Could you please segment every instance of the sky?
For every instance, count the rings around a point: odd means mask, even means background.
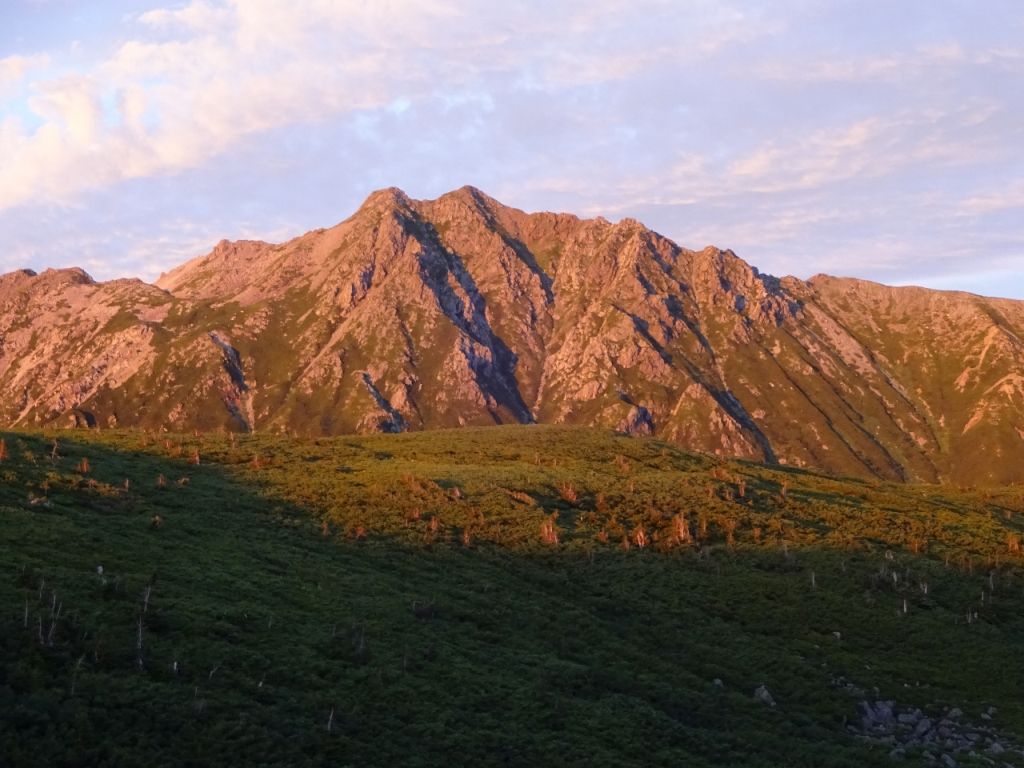
[[[546,0],[5,0],[0,0],[0,271],[80,265],[100,280],[131,275],[149,280],[225,238],[279,241],[346,219],[373,189],[396,185],[415,198],[432,198],[469,183],[517,208],[638,219],[685,247],[727,247],[765,272],[806,278],[819,272],[1024,299],[1024,5],[1018,0]]]

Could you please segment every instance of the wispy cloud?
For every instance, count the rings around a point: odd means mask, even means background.
[[[771,141],[735,162],[728,170],[728,176],[748,189],[767,192],[842,183],[852,178],[869,179],[884,177],[910,166],[973,165],[990,149],[983,143],[965,147],[963,136],[966,129],[978,126],[991,118],[999,108],[990,104],[972,104],[946,110],[908,111],[862,119],[848,125],[813,131],[787,144]]]
[[[43,199],[64,202],[82,191],[128,179],[192,168],[252,135],[284,125],[298,125],[393,104],[396,99],[413,100],[456,92],[492,78],[515,77],[517,84],[553,89],[624,81],[673,61],[707,54],[760,33],[745,16],[718,9],[688,23],[689,34],[669,35],[664,29],[651,46],[619,46],[620,23],[648,12],[645,32],[659,19],[677,20],[681,4],[641,1],[625,12],[618,3],[570,3],[552,9],[536,2],[512,6],[499,13],[482,0],[458,3],[441,0],[397,0],[384,4],[328,0],[311,0],[286,4],[273,0],[195,0],[180,8],[154,8],[135,17],[127,38],[90,67],[71,77],[37,83],[28,105],[40,124],[11,119],[3,130],[3,150],[7,161],[0,187],[0,209]],[[11,58],[6,66],[17,75],[26,63]],[[693,1],[692,8],[712,9],[714,4]]]
[[[960,213],[973,215],[1004,211],[1012,209],[1019,209],[1024,213],[1024,178],[1009,187],[971,196],[963,200]]]
[[[753,70],[757,76],[789,83],[840,82],[863,82],[875,80],[903,81],[924,74],[934,74],[936,70],[961,66],[968,63],[991,64],[1000,59],[997,51],[985,51],[969,55],[960,44],[953,42],[924,46],[914,51],[899,51],[857,56],[821,56],[799,57],[793,60],[769,60],[758,63]]]
[[[196,30],[202,32],[209,32],[228,23],[231,17],[230,9],[200,0],[194,0],[186,6],[174,9],[158,8],[141,13],[138,18],[139,23],[158,29],[173,29]]]
[[[293,0],[137,0],[136,11],[80,40],[69,27],[63,46],[46,45],[38,56],[0,58],[0,233],[8,247],[0,261],[73,262],[75,232],[110,269],[146,273],[169,266],[208,236],[280,237],[341,218],[371,186],[398,184],[423,197],[471,182],[525,209],[553,208],[643,219],[686,245],[723,244],[772,271],[844,271],[884,280],[985,267],[994,247],[1011,260],[1023,252],[1024,223],[1012,214],[1024,199],[1024,107],[1014,95],[1024,90],[1024,31],[1012,0],[994,0],[985,15],[949,3],[929,10],[929,24],[915,24],[911,5],[872,0],[854,6],[766,0],[603,0],[496,4],[482,0]],[[178,235],[165,222],[192,219],[199,229]],[[52,220],[62,234],[48,245],[43,234]],[[124,242],[96,234],[100,223]]]
[[[45,66],[49,63],[49,56],[45,54],[38,54],[30,56],[14,55],[0,58],[0,98],[10,93],[23,84],[28,74],[32,71]]]

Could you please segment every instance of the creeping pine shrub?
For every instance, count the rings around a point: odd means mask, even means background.
[[[615,466],[624,474],[629,474],[631,469],[631,463],[623,454],[617,454],[614,459]]]
[[[735,543],[735,533],[738,526],[738,520],[730,517],[723,517],[719,520],[719,524],[725,533],[727,546],[732,547]]]

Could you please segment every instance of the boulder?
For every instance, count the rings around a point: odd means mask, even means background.
[[[776,706],[776,701],[765,685],[759,685],[754,692],[754,698],[759,701],[769,706],[774,707]]]

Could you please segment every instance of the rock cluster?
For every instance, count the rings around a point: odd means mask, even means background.
[[[959,708],[945,708],[940,715],[928,716],[918,708],[898,707],[893,700],[861,700],[859,704],[861,715],[860,724],[848,726],[850,731],[874,743],[891,747],[889,755],[893,760],[901,760],[920,755],[927,763],[953,768],[966,758],[989,765],[1012,766],[1005,758],[1012,757],[1024,757],[1024,750],[998,731],[992,723],[997,713],[994,707],[980,714],[986,725],[979,725],[968,722]]]

